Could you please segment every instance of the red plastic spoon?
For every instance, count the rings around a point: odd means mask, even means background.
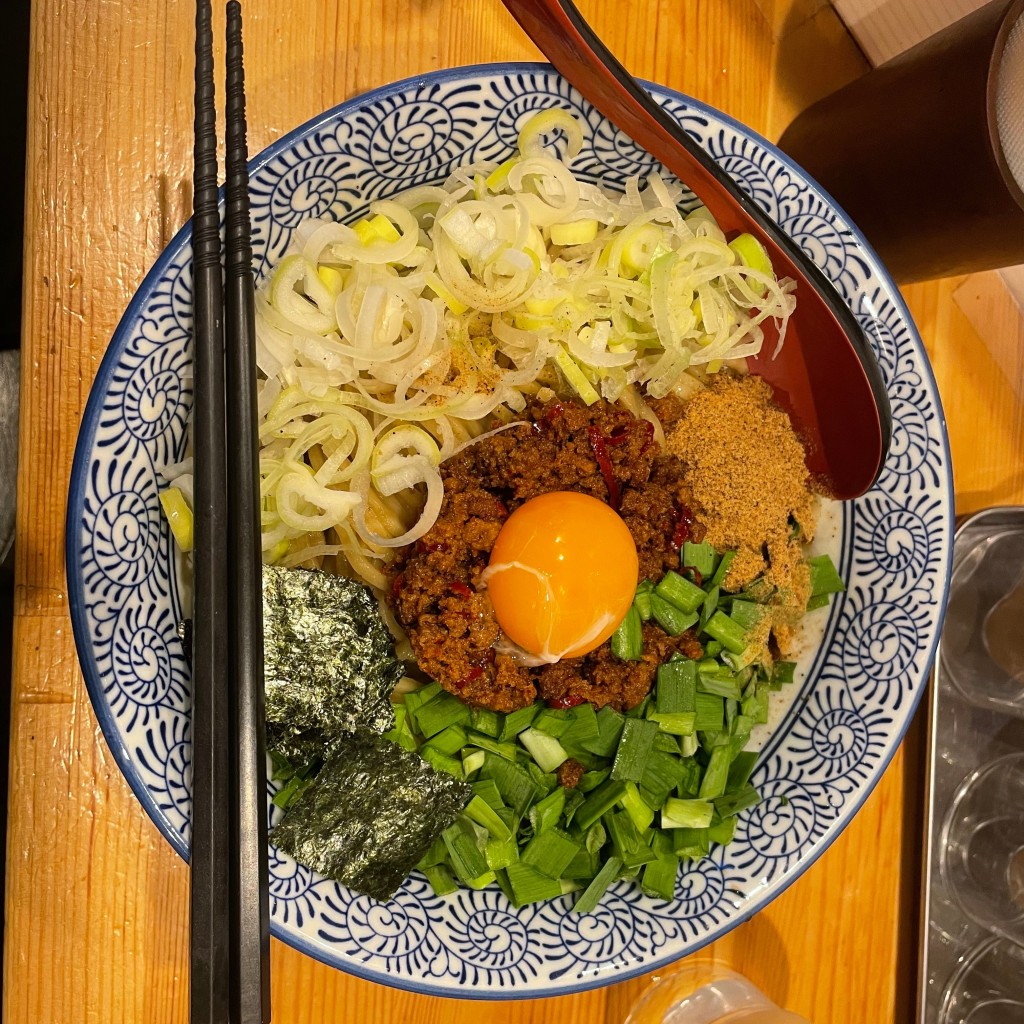
[[[781,353],[773,359],[774,344],[768,339],[751,369],[772,384],[778,402],[786,408],[807,446],[807,466],[825,492],[839,499],[850,499],[865,493],[877,479],[890,442],[892,418],[883,378],[860,324],[821,270],[643,90],[591,30],[570,0],[502,0],[508,10],[557,69],[600,112],[688,186],[707,207],[727,236],[749,231],[764,244],[777,275],[797,281],[797,303]]]

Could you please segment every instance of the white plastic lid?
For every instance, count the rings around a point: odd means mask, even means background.
[[[998,71],[996,103],[997,129],[1000,144],[1011,173],[1019,187],[1024,191],[1024,15],[1016,20],[1007,40]]]

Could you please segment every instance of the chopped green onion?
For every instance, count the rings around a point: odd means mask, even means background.
[[[640,661],[643,654],[642,623],[640,614],[635,605],[630,607],[623,620],[612,635],[610,643],[612,654],[622,660],[631,661]]]
[[[729,817],[711,825],[708,830],[708,838],[712,841],[723,845],[727,845],[733,840],[734,836],[736,821],[736,817]]]
[[[493,870],[488,871],[474,879],[466,880],[465,884],[470,888],[476,890],[481,890],[492,884],[496,880],[496,876]]]
[[[562,813],[566,826],[570,825],[576,811],[585,801],[586,795],[577,788],[566,790],[560,786],[566,794],[564,808]]]
[[[640,797],[650,806],[659,808],[682,780],[687,771],[686,763],[676,756],[654,749],[648,759],[639,787]]]
[[[722,643],[727,651],[740,655],[747,648],[746,631],[736,622],[719,609],[710,619],[705,628],[707,633]]]
[[[467,730],[467,743],[510,761],[516,761],[516,747],[514,742],[501,742],[485,734]]]
[[[677,573],[669,570],[655,589],[654,594],[673,605],[680,610],[688,615],[695,613],[707,597],[703,589]]]
[[[665,600],[656,593],[652,593],[650,597],[653,617],[665,632],[672,636],[678,636],[698,621],[698,615],[685,613],[676,606]]]
[[[634,598],[634,606],[643,622],[649,621],[653,615],[650,599],[654,589],[654,585],[652,581],[648,580],[643,580],[637,587]]]
[[[651,826],[656,812],[642,798],[637,786],[631,782],[627,782],[625,792],[620,801],[622,807],[629,815],[638,831],[642,832]]]
[[[735,815],[760,803],[760,795],[754,787],[748,784],[734,792],[724,794],[714,800],[714,807],[720,817],[724,819]]]
[[[446,866],[439,864],[421,868],[436,896],[446,896],[457,891],[459,886]]]
[[[611,779],[618,781],[627,780],[637,782],[641,780],[646,762],[650,754],[658,728],[658,723],[645,720],[627,718],[612,766]]]
[[[720,587],[714,586],[708,592],[700,612],[699,625],[699,632],[705,631],[707,621],[710,619],[717,609],[720,596]]]
[[[582,744],[590,751],[602,757],[611,757],[617,747],[625,722],[625,717],[607,705],[596,713],[596,722],[598,729],[598,739]]]
[[[517,815],[523,815],[532,802],[540,795],[540,791],[528,772],[519,766],[488,752],[480,777],[492,778],[495,783],[504,802],[515,811]]]
[[[807,602],[806,607],[806,611],[813,611],[819,608],[830,605],[831,594],[821,594],[810,597]]]
[[[644,867],[641,885],[643,893],[650,897],[671,901],[675,895],[675,885],[678,872],[679,860],[672,848],[673,844],[669,835],[659,831],[653,836],[652,847],[656,859]]]
[[[677,788],[677,793],[681,799],[696,799],[700,786],[703,770],[700,764],[692,757],[682,762],[683,768],[683,773]]]
[[[734,598],[730,603],[729,617],[735,622],[746,632],[753,630],[762,620],[766,613],[766,609],[762,606],[749,601]]]
[[[585,772],[581,778],[577,786],[577,790],[585,794],[589,793],[607,781],[610,776],[611,768],[607,767],[599,770]]]
[[[486,830],[492,838],[502,841],[512,838],[512,834],[505,822],[499,817],[494,808],[478,795],[474,795],[462,812]]]
[[[510,900],[517,908],[533,902],[551,899],[562,895],[561,885],[557,878],[551,878],[530,865],[520,862],[509,865],[505,870],[505,876],[511,892]]]
[[[691,568],[697,571],[703,580],[709,580],[714,572],[718,559],[717,552],[713,546],[704,542],[696,543],[686,541],[680,554],[680,563],[683,568]]]
[[[529,752],[543,773],[551,772],[565,761],[568,756],[558,739],[530,726],[516,737]]]
[[[758,753],[754,751],[741,751],[733,760],[730,766],[726,791],[731,792],[739,790],[747,784],[757,762]]]
[[[460,759],[443,754],[425,745],[420,752],[421,756],[437,771],[444,772],[458,779],[464,778],[463,763]]]
[[[529,809],[529,819],[535,835],[539,835],[548,829],[556,825],[564,810],[566,802],[566,791],[564,787],[559,786]]]
[[[404,706],[415,724],[416,711],[421,707],[443,691],[440,684],[435,681],[408,692],[404,696]]]
[[[426,744],[423,749],[432,749],[442,754],[451,756],[460,751],[467,743],[467,732],[459,725],[451,725],[432,737]]]
[[[570,729],[573,723],[575,709],[565,709],[543,708],[533,721],[530,728],[540,731],[552,737],[559,738]]]
[[[680,659],[660,665],[657,670],[655,703],[656,713],[692,712],[696,710],[697,676],[697,662]]]
[[[701,800],[711,801],[725,792],[732,753],[730,746],[720,746],[713,750],[708,764],[705,770],[698,795]]]
[[[766,684],[762,683],[756,686],[753,693],[743,699],[742,704],[742,714],[749,717],[757,724],[767,724],[769,717],[769,691]]]
[[[560,736],[560,742],[565,746],[589,748],[589,744],[599,739],[600,735],[596,710],[591,703],[587,702],[579,705],[571,710],[571,717],[569,726]]]
[[[497,739],[502,731],[502,715],[493,710],[481,708],[473,708],[471,714],[471,720],[472,728],[476,731]]]
[[[625,782],[609,779],[588,795],[587,799],[577,812],[574,819],[579,828],[586,830],[618,803],[625,792]]]
[[[842,592],[846,589],[845,585],[829,555],[825,554],[808,559],[807,563],[810,573],[810,595],[812,599],[819,596]]]
[[[696,698],[696,729],[701,732],[720,731],[724,728],[724,702],[722,698],[713,694],[698,691]]]
[[[722,698],[737,700],[741,697],[741,688],[739,682],[734,676],[726,675],[722,672],[708,673],[702,671],[698,678],[698,694],[712,694]]]
[[[710,824],[716,807],[709,801],[697,799],[682,799],[669,797],[661,808],[661,828],[707,828]]]
[[[488,836],[486,830],[478,828],[467,816],[460,815],[453,824],[441,834],[447,848],[452,868],[461,881],[466,882],[479,877],[489,870],[484,853],[484,849]]]
[[[709,590],[715,587],[721,586],[730,566],[736,555],[736,551],[727,551],[722,555],[714,574],[708,586]]]
[[[520,863],[531,866],[552,878],[558,878],[579,850],[581,846],[561,829],[553,828],[534,836],[521,852]]]
[[[440,692],[420,707],[413,713],[418,730],[426,737],[431,737],[452,725],[467,723],[471,720],[471,709],[457,697],[447,692]]]
[[[794,682],[794,675],[796,667],[796,662],[781,661],[775,663],[771,678],[773,683],[788,684]]]
[[[518,733],[530,726],[542,707],[541,703],[538,702],[505,715],[500,734],[498,738],[502,743],[510,740],[514,740]]]
[[[395,724],[393,728],[384,734],[385,738],[390,740],[405,749],[413,751],[418,750],[419,744],[413,732],[408,710],[405,704],[399,703],[393,705],[395,717]]]
[[[654,854],[641,832],[637,830],[631,818],[625,811],[609,814],[605,817],[614,855],[620,859],[626,867],[636,867],[655,859]]]
[[[463,771],[466,778],[481,768],[485,762],[486,752],[480,749],[466,748],[462,753]]]
[[[493,779],[488,778],[475,781],[471,785],[474,795],[482,800],[495,810],[504,807],[504,803]]]
[[[615,881],[623,865],[617,857],[613,856],[606,861],[592,881],[577,900],[572,909],[576,914],[588,914],[594,911],[610,885]]]

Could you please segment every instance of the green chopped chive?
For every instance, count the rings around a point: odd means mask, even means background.
[[[427,746],[420,749],[420,755],[436,770],[460,779],[464,778],[464,771],[461,759],[446,755]]]
[[[720,587],[714,586],[708,592],[705,600],[700,612],[699,625],[699,631],[704,632],[707,622],[715,612],[718,606],[720,595]]]
[[[467,743],[510,761],[516,761],[516,747],[514,742],[501,742],[486,734],[467,730]]]
[[[471,785],[475,797],[479,797],[493,809],[498,810],[504,806],[504,803],[493,779],[488,778],[475,781]]]
[[[520,863],[533,867],[549,877],[557,879],[572,860],[581,847],[570,835],[560,829],[553,828],[533,837],[523,849],[520,858]]]
[[[738,700],[741,696],[741,688],[737,679],[732,674],[727,675],[720,671],[713,673],[701,672],[698,679],[698,693],[711,694],[723,698]]]
[[[451,725],[435,735],[425,744],[424,749],[432,749],[442,754],[451,756],[459,752],[467,744],[467,732],[459,725]]]
[[[783,684],[793,683],[796,666],[796,662],[783,661],[775,663],[772,673],[771,680],[776,683]]]
[[[678,757],[662,751],[654,750],[648,759],[639,786],[639,794],[646,804],[652,807],[659,808],[682,780],[687,770],[685,762]]]
[[[717,552],[713,546],[704,542],[696,543],[686,541],[683,546],[680,556],[680,563],[683,568],[691,568],[697,571],[703,580],[708,580],[714,572],[718,559]]]
[[[830,605],[831,594],[821,594],[810,597],[807,602],[806,607],[806,611],[813,611],[819,608]]]
[[[767,724],[769,717],[769,691],[767,685],[762,683],[757,685],[752,694],[743,698],[742,705],[742,714],[752,719],[755,724]]]
[[[685,758],[691,758],[696,752],[699,745],[698,739],[695,733],[688,736],[682,736],[679,741],[681,754]]]
[[[478,795],[474,795],[462,812],[469,818],[487,830],[491,838],[501,841],[506,841],[512,838],[512,833],[503,820],[499,817],[494,808]]]
[[[645,833],[637,829],[629,815],[624,810],[607,815],[605,819],[614,855],[623,861],[624,866],[633,868],[638,867],[656,858],[646,839]]]
[[[654,594],[677,608],[688,615],[695,613],[704,601],[706,597],[705,590],[670,569],[655,588]]]
[[[469,888],[476,890],[480,890],[485,888],[497,880],[494,870],[489,870],[476,878],[467,880],[465,883]]]
[[[703,771],[702,766],[692,757],[683,762],[683,771],[677,789],[677,793],[681,799],[696,799]]]
[[[722,556],[709,585],[709,589],[721,586],[730,566],[736,555],[735,551],[727,551]]]
[[[583,703],[570,710],[572,714],[569,726],[559,738],[564,746],[568,746],[588,748],[589,744],[599,739],[600,735],[597,713],[593,705],[589,703]]]
[[[763,577],[759,577],[746,585],[741,595],[738,595],[740,599],[754,602],[760,604],[767,604],[777,591],[776,587]]]
[[[638,782],[642,779],[644,767],[649,756],[658,730],[658,723],[640,719],[627,719],[616,751],[611,773],[611,779],[617,781],[629,781]]]
[[[457,891],[459,886],[446,866],[442,864],[438,864],[421,868],[436,896],[447,896]]]
[[[709,620],[705,628],[707,633],[722,643],[726,650],[736,654],[741,654],[747,648],[746,631],[737,623],[718,609]]]
[[[564,807],[562,814],[564,821],[567,827],[571,823],[577,809],[582,805],[586,798],[585,794],[580,791],[578,787],[570,790],[565,790],[566,794]]]
[[[612,757],[617,746],[625,723],[625,716],[615,710],[608,705],[599,710],[596,715],[596,723],[598,730],[598,738],[582,745],[596,755],[604,757]]]
[[[631,661],[640,661],[643,654],[642,623],[640,613],[633,604],[628,610],[625,617],[611,637],[610,643],[612,654],[622,660]]]
[[[698,795],[701,800],[709,801],[720,796],[725,792],[732,755],[731,747],[727,746],[721,746],[713,749],[702,779]]]
[[[475,731],[497,739],[502,731],[502,714],[489,709],[473,708],[471,714],[471,721],[472,727]]]
[[[705,657],[713,659],[717,657],[723,652],[724,648],[720,641],[714,640],[710,640],[705,645]]]
[[[714,694],[697,691],[696,700],[696,729],[701,732],[714,732],[721,731],[724,727],[724,702],[721,697]]]
[[[655,703],[656,713],[664,714],[682,712],[694,712],[696,708],[697,676],[697,662],[680,659],[660,665],[657,670]]]
[[[533,902],[552,899],[563,894],[559,879],[549,877],[530,865],[520,861],[509,865],[505,870],[505,878],[511,892],[510,900],[517,908]]]
[[[410,691],[404,695],[404,705],[407,712],[414,722],[418,709],[441,693],[442,689],[439,683],[433,682]]]
[[[680,738],[661,730],[655,737],[653,748],[654,751],[659,751],[677,756],[680,754]]]
[[[581,778],[576,788],[585,795],[596,789],[606,781],[610,776],[611,769],[609,767],[598,770],[585,772]]]
[[[566,789],[560,786],[530,808],[528,814],[535,835],[538,835],[555,826],[562,815],[566,805]]]
[[[514,740],[518,733],[530,726],[542,707],[541,703],[536,703],[509,713],[505,716],[498,739],[502,742]]]
[[[708,838],[714,842],[723,845],[727,845],[733,840],[734,836],[736,821],[736,817],[729,817],[711,825],[708,829]]]
[[[807,563],[810,573],[811,598],[845,591],[845,585],[829,555],[825,554],[808,559]]]
[[[464,815],[459,815],[454,824],[443,831],[442,837],[447,848],[451,866],[458,878],[465,883],[484,874],[489,870],[484,851],[488,835],[485,829],[479,828]]]
[[[642,832],[651,826],[655,816],[656,811],[644,801],[636,785],[631,782],[627,782],[625,792],[620,801],[621,806],[629,815],[638,831]]]
[[[544,772],[529,756],[524,749],[522,753],[525,760],[525,766],[527,771],[537,788],[540,795],[547,795],[558,785],[557,778],[553,772],[549,773]]]
[[[720,817],[724,819],[735,815],[760,803],[760,793],[752,786],[747,784],[734,792],[724,794],[714,800],[714,807]]]
[[[574,709],[543,708],[536,716],[529,727],[558,739],[572,727]]]
[[[656,859],[645,866],[642,875],[641,888],[645,895],[667,901],[673,900],[675,895],[675,885],[678,872],[679,860],[673,850],[672,840],[668,834],[659,831],[653,836],[652,847]]]
[[[610,885],[614,882],[623,866],[621,861],[613,855],[604,864],[573,906],[573,912],[580,914],[588,914],[594,911]]]
[[[467,723],[471,720],[471,709],[457,697],[447,692],[440,692],[420,707],[413,713],[418,730],[427,738],[431,737],[452,725]]]
[[[650,620],[653,614],[651,606],[650,597],[654,590],[654,585],[652,581],[648,580],[643,580],[638,586],[634,598],[634,605],[642,621],[646,622]]]
[[[542,772],[547,773],[558,767],[567,759],[568,755],[558,739],[531,726],[519,734],[517,738],[529,752]]]
[[[578,881],[589,881],[596,875],[600,868],[600,859],[597,853],[580,848],[563,872],[561,876],[563,880],[568,879]]]
[[[710,825],[715,809],[715,805],[709,801],[697,799],[682,799],[669,797],[661,808],[661,828],[705,828]]]
[[[709,828],[681,828],[672,830],[672,842],[673,852],[681,859],[697,861],[701,859],[710,852],[710,843]]]
[[[747,784],[752,774],[758,758],[758,753],[754,751],[742,751],[736,755],[730,766],[727,783],[726,791],[731,792],[739,790]]]
[[[763,606],[749,601],[734,598],[730,604],[729,617],[741,627],[746,632],[753,630],[764,618],[766,611]]]
[[[678,636],[698,621],[698,616],[694,613],[689,614],[684,612],[676,606],[660,597],[657,593],[652,593],[651,598],[652,616],[665,632],[672,636]]]
[[[496,755],[488,753],[481,771],[481,777],[491,778],[495,783],[504,802],[520,816],[524,814],[529,806],[540,794],[540,790],[526,770]]]
[[[446,861],[448,855],[447,848],[442,837],[440,836],[436,838],[416,866],[421,869],[442,864]]]
[[[481,769],[485,761],[486,756],[486,752],[480,749],[468,748],[462,751],[463,772],[466,778]]]
[[[676,736],[688,736],[695,732],[696,712],[660,713],[655,712],[649,716],[649,720],[656,722],[662,732]]]
[[[589,794],[586,800],[576,813],[575,822],[582,829],[587,829],[618,803],[625,792],[625,782],[609,779]]]
[[[393,728],[384,734],[385,738],[390,740],[405,749],[413,751],[417,750],[419,745],[413,731],[408,709],[404,703],[398,703],[393,705],[395,717],[395,724]]]

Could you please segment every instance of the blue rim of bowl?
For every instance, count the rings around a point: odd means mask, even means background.
[[[140,284],[112,336],[94,380],[86,404],[73,458],[65,530],[65,553],[70,615],[77,652],[92,705],[107,743],[127,783],[158,830],[187,863],[189,851],[147,789],[123,742],[105,697],[94,655],[83,600],[84,590],[79,553],[79,537],[88,457],[93,447],[103,396],[149,287],[162,275],[191,233],[191,218],[173,237]],[[872,246],[826,190],[766,138],[730,116],[673,88],[639,79],[642,87],[680,102],[696,112],[712,116],[756,144],[807,182],[807,186],[845,221],[858,248],[868,256],[873,271],[889,291],[894,306],[909,329],[935,397],[944,458],[950,544],[942,577],[942,594],[935,634],[922,675],[929,673],[944,620],[951,569],[954,504],[951,457],[945,416],[932,368],[919,333],[900,292]],[[911,697],[900,733],[861,798],[843,812],[809,858],[715,933],[687,945],[681,952],[592,978],[584,983],[523,995],[490,991],[482,1001],[502,1001],[575,994],[638,977],[688,956],[749,920],[799,879],[843,832],[877,786],[903,740],[925,688],[923,683]],[[543,62],[502,62],[460,66],[413,76],[353,97],[298,126],[255,156],[248,164],[250,177],[310,132],[369,101],[387,98],[415,86],[486,76],[531,73],[558,74],[550,64]],[[384,984],[380,973],[329,957],[320,946],[271,922],[271,934],[315,960],[363,979]],[[427,995],[474,999],[472,990],[451,989],[394,977],[387,980],[388,986]]]

